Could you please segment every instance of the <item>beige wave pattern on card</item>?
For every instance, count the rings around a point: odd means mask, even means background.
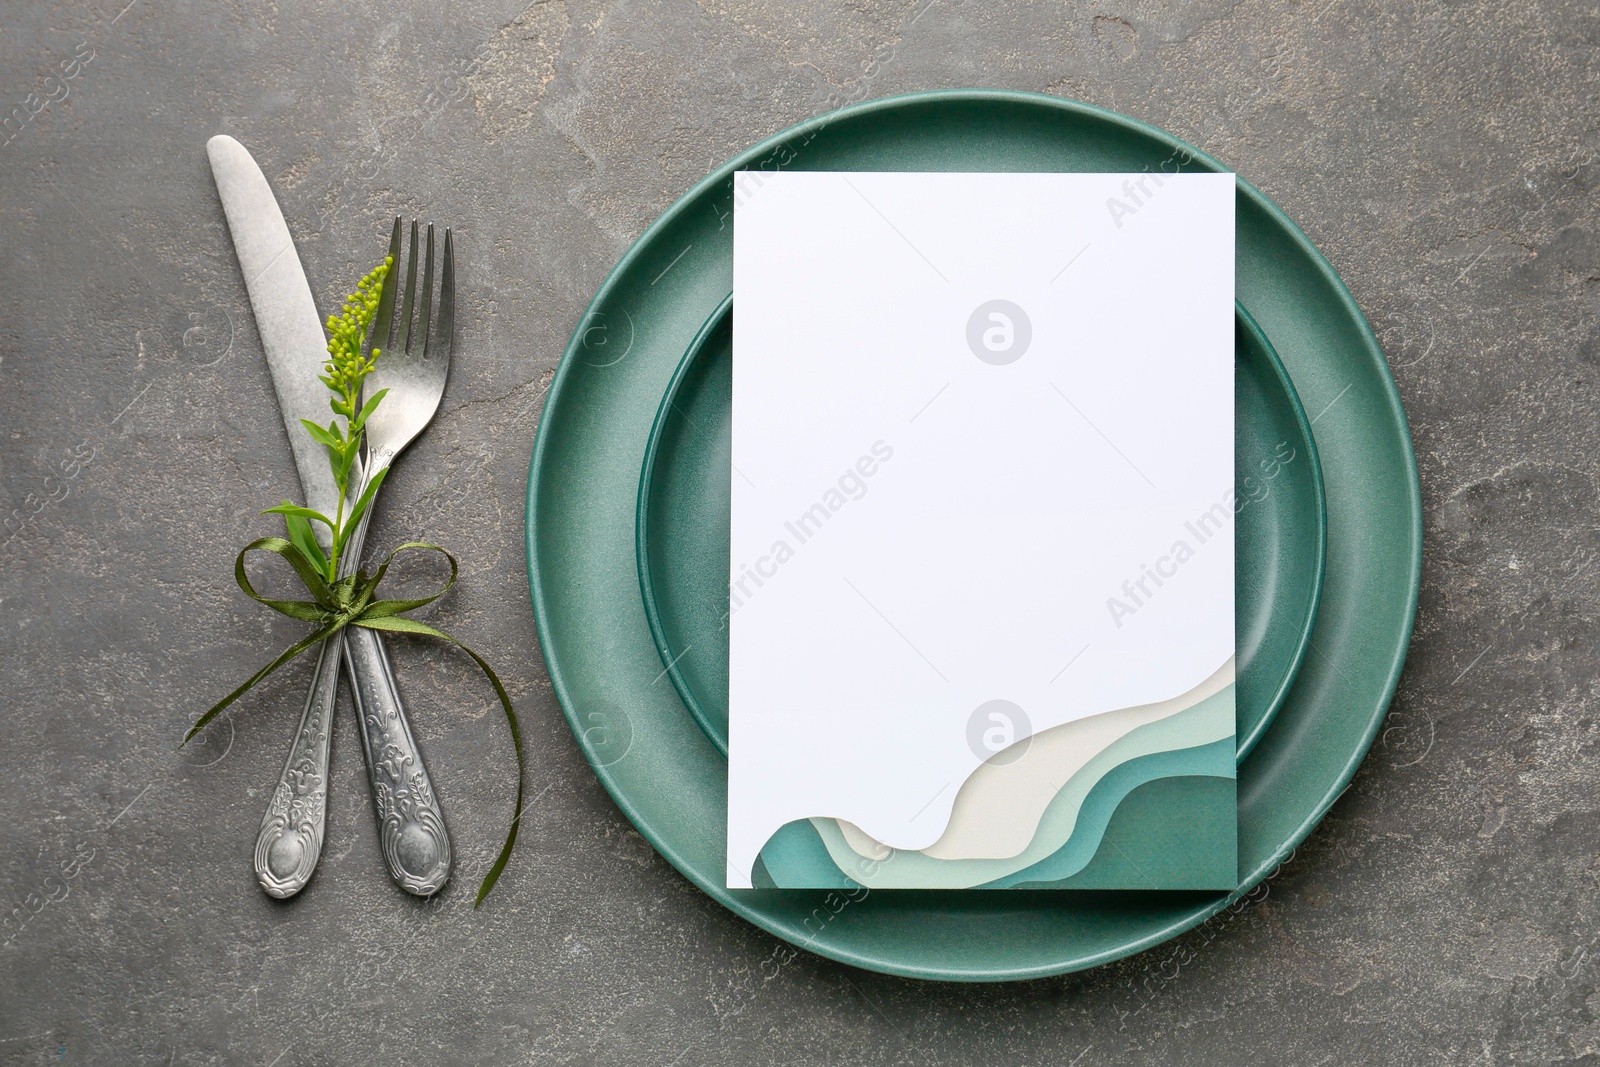
[[[1033,840],[1042,816],[1061,787],[1102,751],[1139,727],[1168,718],[1211,697],[1234,682],[1235,660],[1230,657],[1217,671],[1194,688],[1169,700],[1106,712],[1060,725],[1018,742],[987,760],[961,786],[945,831],[935,843],[920,852],[934,860],[1007,859],[1020,855]],[[881,857],[887,848],[849,822],[838,820],[838,828],[851,849],[865,859]],[[1006,755],[1019,746],[1026,746],[1022,755],[1008,761]]]

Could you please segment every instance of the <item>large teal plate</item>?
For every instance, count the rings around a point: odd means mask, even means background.
[[[1235,894],[879,891],[850,902],[824,891],[725,890],[725,760],[686,709],[663,670],[639,594],[634,523],[639,474],[656,410],[693,338],[731,289],[731,220],[735,170],[1119,171],[1228,169],[1157,129],[1087,105],[1027,94],[962,90],[866,103],[814,119],[741,154],[693,188],[646,231],[609,275],[577,329],[549,390],[531,464],[527,517],[530,586],[545,659],[562,710],[600,780],[636,828],[686,877],[729,909],[778,936],[836,960],[890,973],[952,981],[1036,978],[1093,966],[1151,947],[1205,920],[1267,875],[1311,830],[1347,784],[1377,733],[1400,672],[1416,608],[1421,562],[1420,492],[1403,410],[1376,341],[1347,290],[1306,237],[1267,198],[1241,180],[1237,204],[1237,294],[1275,347],[1312,419],[1327,498],[1327,562],[1308,655],[1277,715],[1238,772],[1240,885]]]
[[[640,480],[637,528],[640,583],[647,617],[663,663],[682,700],[721,753],[727,754],[728,702],[728,570],[731,504],[732,295],[717,308],[690,346],[656,414]],[[1237,755],[1241,761],[1259,740],[1290,688],[1308,647],[1324,567],[1325,502],[1316,450],[1307,418],[1285,369],[1262,332],[1242,306],[1237,308],[1235,398],[1236,508]]]

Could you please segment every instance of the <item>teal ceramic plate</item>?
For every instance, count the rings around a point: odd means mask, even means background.
[[[663,663],[684,703],[722,754],[727,753],[728,601],[731,453],[732,296],[720,305],[691,344],[657,412],[641,474],[637,520],[638,564],[646,614]],[[1238,682],[1236,738],[1241,761],[1255,744],[1287,694],[1306,651],[1323,571],[1325,516],[1320,470],[1307,418],[1278,356],[1245,310],[1238,307],[1236,334],[1236,611]]]
[[[549,390],[531,463],[527,518],[530,587],[545,660],[563,712],[599,779],[634,825],[685,877],[735,913],[784,939],[830,958],[889,973],[950,980],[1002,980],[1045,976],[1097,965],[1150,947],[1202,922],[1267,875],[1308,834],[1349,781],[1378,731],[1401,669],[1417,602],[1421,555],[1420,497],[1415,463],[1398,395],[1372,333],[1338,277],[1307,239],[1266,197],[1241,180],[1236,207],[1236,293],[1275,347],[1312,419],[1327,501],[1326,567],[1307,657],[1286,700],[1239,770],[1239,888],[1235,894],[881,891],[850,902],[828,892],[724,889],[725,759],[684,706],[659,659],[638,588],[635,518],[639,477],[656,411],[695,336],[731,290],[731,218],[735,171],[764,169],[1062,171],[1227,170],[1218,163],[1155,128],[1087,105],[1027,94],[962,90],[875,101],[816,118],[739,155],[692,189],[649,228],[615,267],[581,320]]]

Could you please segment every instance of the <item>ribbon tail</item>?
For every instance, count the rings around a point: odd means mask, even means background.
[[[370,629],[419,634],[439,638],[449,642],[468,654],[477,664],[492,684],[503,708],[514,745],[517,762],[517,790],[514,816],[502,847],[494,863],[480,884],[474,903],[475,910],[493,889],[507,864],[516,842],[523,812],[525,768],[524,751],[518,722],[508,695],[501,681],[490,665],[473,650],[446,633],[416,620],[397,617],[357,618],[353,623]]]
[[[329,626],[318,630],[286,650],[201,716],[191,727],[180,744],[181,748],[212,721],[219,714],[258,683],[281,666],[335,631],[338,627]]]

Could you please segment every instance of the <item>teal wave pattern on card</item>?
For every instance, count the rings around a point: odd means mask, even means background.
[[[1060,854],[1072,871],[1088,863],[1098,846],[1103,831],[1121,800],[1138,785],[1163,777],[1207,775],[1233,759],[1229,737],[1194,748],[1162,751],[1135,757],[1117,764],[1110,773],[1098,776],[1082,800],[1067,797],[1064,790],[1057,807],[1067,809],[1074,826],[1064,839],[1057,833],[1038,840],[1022,858],[1009,860],[934,860],[915,852],[891,851],[884,859],[874,862],[858,858],[849,866],[840,865],[854,878],[873,888],[1006,888],[1010,876]],[[849,855],[836,825],[830,820],[813,820],[835,863]],[[1053,843],[1058,843],[1055,854],[1045,851]]]
[[[1234,686],[1230,686],[1180,713],[1136,729],[1099,753],[1064,784],[1046,810],[1029,846],[1015,858],[940,860],[915,851],[892,850],[892,857],[873,860],[852,849],[834,819],[812,819],[835,865],[856,880],[872,888],[970,888],[1003,878],[1045,859],[1066,845],[1077,830],[1079,813],[1096,784],[1119,765],[1153,754],[1187,752],[1234,736]],[[1179,762],[1170,763],[1165,773],[1233,776],[1232,757],[1224,770],[1208,757],[1198,757],[1202,764],[1192,769]]]
[[[1189,750],[1160,753],[1123,763],[1104,776],[1086,798],[1078,819],[1078,828],[1060,849],[1039,862],[979,888],[1018,888],[1022,882],[1063,881],[1085,869],[1103,848],[1106,832],[1127,799],[1149,784],[1164,780],[1214,780],[1224,782],[1231,797],[1236,750],[1230,738]],[[1178,880],[1163,881],[1134,861],[1127,872],[1128,879],[1114,888],[1231,888],[1235,881],[1234,836],[1237,824],[1232,806],[1220,821],[1228,830],[1219,855],[1226,868],[1218,868],[1208,848],[1195,849],[1186,843],[1197,835],[1219,837],[1212,811],[1181,806],[1165,810],[1151,828],[1160,844],[1159,853],[1192,857],[1183,870],[1172,872]],[[1224,884],[1218,884],[1218,869],[1226,869]]]
[[[1231,888],[1234,877],[1234,819],[1231,739],[1226,738],[1194,749],[1160,752],[1126,761],[1098,780],[1082,805],[1075,832],[1057,853],[1012,875],[974,886],[978,888],[1091,888],[1146,888]],[[757,888],[852,888],[862,884],[841,871],[823,840],[827,832],[808,819],[787,823],[762,850]],[[1197,796],[1175,796],[1173,804],[1133,821],[1118,818],[1125,801],[1153,782],[1216,783],[1216,788]],[[1112,825],[1124,825],[1123,833],[1111,839],[1110,848],[1126,859],[1107,885],[1104,878],[1073,878],[1079,871],[1088,872],[1107,847],[1104,843]],[[874,869],[892,867],[901,854],[889,850],[881,861],[862,861],[858,871],[870,879]],[[1212,802],[1218,790],[1226,794],[1224,806]],[[974,861],[934,861],[952,865]],[[1192,794],[1198,787],[1184,786]]]
[[[830,857],[821,837],[809,820],[797,820],[786,824],[769,839],[759,855],[752,880],[756,888],[851,888],[860,885],[845,875]],[[766,884],[761,878],[764,871]]]
[[[1039,880],[1029,875],[1043,875],[1045,863],[1008,881],[1013,889],[1118,889],[1150,884],[1231,891],[1238,883],[1236,852],[1236,781],[1218,777],[1165,777],[1138,786],[1118,806],[1091,863],[1073,875],[1055,880]]]
[[[1063,786],[1101,752],[1135,730],[1195,706],[1235,681],[1235,663],[1231,659],[1192,689],[1168,700],[1123,708],[1088,716],[1046,729],[1015,744],[972,771],[959,786],[947,822],[936,841],[917,850],[938,860],[1007,859],[1021,855],[1034,841],[1047,808]],[[850,847],[861,856],[879,856],[885,847],[855,825],[841,820],[838,825]],[[1167,743],[1161,747],[1176,749],[1215,739],[1219,733],[1181,743]]]

